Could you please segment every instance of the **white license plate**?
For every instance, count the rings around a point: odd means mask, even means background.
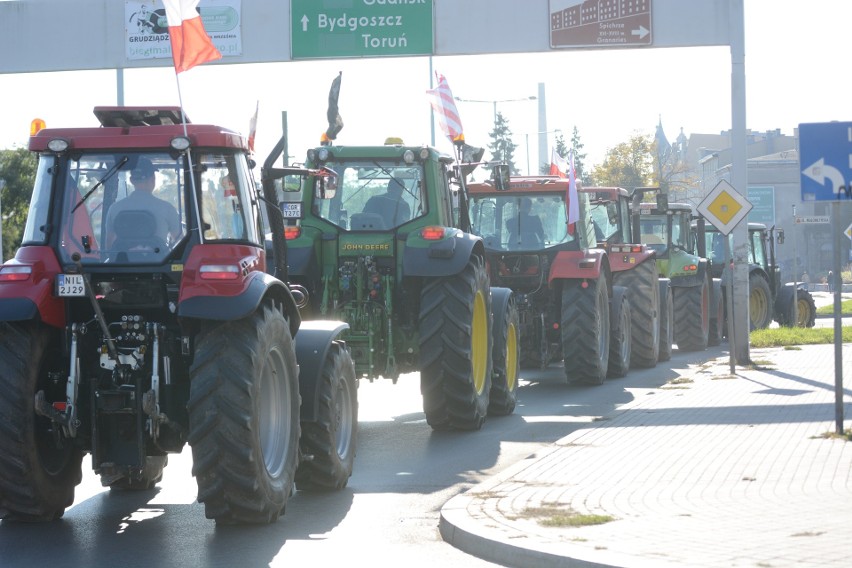
[[[293,202],[291,203],[281,203],[281,207],[282,213],[284,218],[293,218],[300,219],[302,216],[301,202]]]
[[[57,292],[59,297],[68,297],[85,296],[85,285],[83,276],[78,274],[59,274],[57,277]]]

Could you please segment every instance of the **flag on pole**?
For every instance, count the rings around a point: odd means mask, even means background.
[[[453,96],[447,81],[444,76],[436,72],[436,76],[438,84],[436,89],[427,90],[431,107],[437,116],[440,128],[452,142],[464,141],[463,131],[458,111],[455,105]]]
[[[169,34],[174,64],[176,73],[180,73],[200,64],[222,58],[221,54],[213,44],[205,30],[197,7],[200,0],[163,0],[169,27]]]
[[[321,142],[324,146],[336,139],[337,135],[342,129],[344,125],[342,118],[339,113],[338,103],[342,77],[342,70],[333,81],[330,90],[328,98],[328,108],[327,112],[328,128],[321,138]]]
[[[549,174],[552,176],[557,176],[561,178],[568,178],[568,164],[566,160],[558,154],[556,148],[553,148],[551,158],[550,169]]]
[[[256,105],[256,109],[254,114],[250,119],[248,139],[248,148],[250,152],[254,153],[254,147],[257,125],[258,114],[259,108],[259,99]]]
[[[574,164],[574,153],[573,148],[569,151],[568,168],[568,178],[567,205],[566,203],[568,230],[569,234],[574,234],[575,225],[579,219],[579,210],[578,193],[576,181],[576,174]]]

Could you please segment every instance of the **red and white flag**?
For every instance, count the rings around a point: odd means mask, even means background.
[[[568,166],[568,178],[569,182],[568,186],[566,207],[567,209],[567,216],[568,230],[569,234],[573,234],[575,225],[579,219],[579,211],[578,194],[576,180],[576,174],[574,164],[574,153],[572,148],[569,153]]]
[[[453,96],[445,77],[437,72],[436,73],[438,84],[436,89],[427,90],[430,104],[436,115],[441,129],[448,137],[451,141],[455,142],[464,140],[463,131],[458,111],[455,105]]]
[[[200,0],[163,0],[169,27],[170,40],[176,73],[180,73],[200,64],[222,58],[221,54],[213,44],[205,30],[197,7]]]
[[[568,162],[558,154],[555,148],[553,148],[551,158],[550,169],[549,174],[552,176],[557,176],[561,178],[568,178]]]
[[[248,148],[250,152],[254,153],[254,146],[257,127],[257,123],[259,107],[259,101],[257,101],[256,109],[254,115],[251,117],[249,125],[248,144]]]

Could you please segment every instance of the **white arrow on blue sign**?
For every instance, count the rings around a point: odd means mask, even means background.
[[[828,123],[805,123],[799,125],[801,181],[802,201],[831,201],[852,199],[852,135],[852,122],[832,122]]]

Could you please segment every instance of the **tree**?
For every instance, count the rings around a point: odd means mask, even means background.
[[[594,167],[591,173],[592,183],[598,186],[616,186],[631,190],[636,187],[643,187],[651,185],[654,181],[655,149],[653,140],[650,136],[634,133],[628,141],[619,144],[608,151],[603,163]]]
[[[517,175],[520,173],[514,161],[514,152],[517,147],[512,141],[512,134],[507,121],[504,117],[501,112],[497,112],[495,121],[494,128],[489,134],[492,140],[489,145],[489,149],[492,154],[492,160],[505,163],[510,166],[512,175]]]
[[[587,154],[582,152],[584,145],[580,140],[578,128],[574,126],[571,140],[571,144],[574,154],[574,164],[576,179],[580,180],[585,185],[587,182],[587,175],[585,170],[584,163]]]
[[[11,258],[21,242],[31,195],[34,185],[37,163],[35,156],[25,148],[0,150],[0,179],[4,182],[0,197],[0,207],[2,207],[2,242],[3,246],[2,255],[3,260]]]

